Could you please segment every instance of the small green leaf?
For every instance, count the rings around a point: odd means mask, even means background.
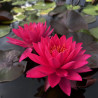
[[[49,8],[54,8],[55,7],[55,3],[53,2],[54,3],[49,3],[40,2],[36,3],[33,7],[34,9],[41,10],[45,10]]]
[[[8,26],[0,26],[0,37],[2,37],[6,35],[10,32],[10,27]]]
[[[25,10],[30,11],[35,9],[32,7],[26,7]]]
[[[92,2],[92,0],[86,0],[86,2]]]
[[[14,15],[14,20],[12,21],[22,21],[26,16],[22,14],[18,14],[20,15]]]
[[[83,10],[83,12],[89,15],[98,15],[98,13],[96,9],[97,9],[97,7],[93,5],[90,5],[86,6]]]
[[[67,9],[71,9],[76,10],[80,8],[80,6],[78,6],[66,5]]]
[[[22,0],[14,2],[13,1],[12,5],[22,5],[26,3],[26,1],[20,1]]]
[[[97,40],[98,38],[98,27],[96,28],[90,29],[91,36],[92,34]]]
[[[11,10],[14,11],[16,13],[20,13],[25,12],[22,8],[16,7],[15,7]]]

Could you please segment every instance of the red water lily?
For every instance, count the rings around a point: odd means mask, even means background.
[[[76,81],[82,81],[82,78],[79,73],[82,73],[87,72],[92,70],[87,66],[88,62],[87,59],[91,56],[88,54],[84,54],[86,50],[83,50],[81,46],[83,44],[81,43],[77,43],[74,41],[72,41],[72,37],[71,37],[67,39],[66,38],[64,35],[59,39],[57,35],[50,37],[52,38],[47,37],[45,38],[41,38],[41,42],[35,43],[33,43],[33,46],[35,50],[38,54],[38,55],[33,53],[29,53],[29,51],[27,54],[31,60],[35,61],[36,63],[40,64],[39,66],[35,67],[28,71],[26,77],[33,78],[41,78],[47,76],[48,80],[48,83],[46,88],[47,90],[47,87],[51,86],[52,88],[56,86],[57,85],[59,85],[63,92],[70,96],[71,91],[71,87],[75,86],[74,83]]]
[[[13,29],[13,31],[17,36],[21,38],[21,40],[16,39],[8,37],[6,37],[10,40],[8,42],[13,44],[18,45],[22,47],[27,48],[22,55],[20,59],[20,61],[27,57],[25,54],[29,51],[30,53],[32,51],[33,45],[32,43],[34,42],[35,43],[40,42],[42,36],[43,37],[50,36],[53,30],[50,30],[50,26],[48,29],[45,21],[45,24],[41,23],[35,24],[37,23],[31,23],[28,25],[29,24],[24,24],[24,28],[23,29],[20,25],[18,29]]]

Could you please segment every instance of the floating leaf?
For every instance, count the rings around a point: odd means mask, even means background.
[[[66,11],[61,13],[54,16],[53,15],[53,19],[51,19],[51,23],[50,21],[52,27],[53,27],[55,32],[61,35],[66,34],[69,32],[71,33],[72,32],[77,32],[82,29],[88,29],[88,25],[87,24],[81,15],[77,12],[73,10],[68,10]]]
[[[7,2],[13,1],[11,0],[3,0],[1,1],[0,2],[0,3]]]
[[[26,1],[15,1],[17,2],[13,2],[12,5],[22,5],[26,3]]]
[[[10,27],[8,26],[0,26],[0,37],[2,37],[6,35],[10,32]]]
[[[25,70],[26,66],[26,62],[22,61],[24,62],[19,63],[19,57],[21,54],[22,53],[18,50],[10,50],[4,51],[0,50],[0,82],[11,81],[18,78],[18,77],[22,75]]]
[[[25,10],[30,11],[34,10],[34,8],[32,7],[26,7]]]
[[[14,19],[13,22],[16,21],[22,21],[26,16],[22,14],[17,14],[19,15],[14,15]]]
[[[81,15],[73,10],[68,10],[66,14],[67,18],[66,16],[66,24],[67,28],[71,30],[73,32],[79,31],[79,30],[83,29],[87,29],[88,27],[87,23],[85,21]]]
[[[83,17],[87,23],[91,23],[96,21],[96,17],[92,15],[90,15],[82,14]]]
[[[50,8],[46,10],[42,10],[38,13],[40,13],[40,15],[46,15],[52,10],[54,9],[52,8]]]
[[[20,13],[25,12],[22,8],[16,7],[15,7],[11,10],[14,11],[16,13]]]
[[[64,5],[60,5],[62,6],[56,6],[53,10],[49,12],[49,16],[53,16],[54,15],[59,14],[66,11],[67,9],[68,8]]]
[[[92,2],[92,0],[86,0],[86,2]]]
[[[0,11],[0,21],[8,21],[13,19],[13,16],[7,11]]]
[[[67,9],[71,9],[76,10],[80,8],[80,6],[78,6],[66,5]]]
[[[41,10],[45,10],[49,8],[54,8],[55,7],[55,3],[49,3],[40,2],[36,3],[33,7],[34,9]]]
[[[98,8],[98,7],[97,7],[93,5],[90,5],[86,6],[83,10],[83,12],[89,15],[98,15],[98,13],[96,9]]]
[[[98,27],[96,28],[94,28],[90,29],[91,36],[92,34],[97,40],[98,38]]]

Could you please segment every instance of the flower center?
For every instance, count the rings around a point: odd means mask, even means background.
[[[61,46],[59,45],[57,46],[55,45],[50,48],[50,53],[51,53],[55,50],[57,50],[60,54],[60,52],[64,52],[66,50],[65,45]]]

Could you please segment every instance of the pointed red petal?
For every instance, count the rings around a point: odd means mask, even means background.
[[[73,70],[79,73],[82,73],[92,71],[90,68],[91,67],[86,66],[82,66],[84,67],[81,67],[77,69]]]
[[[47,75],[40,71],[42,70],[41,66],[36,66],[38,67],[35,67],[30,70],[26,73],[26,77],[31,78],[41,78],[47,76]]]
[[[82,81],[82,77],[76,72],[72,71],[68,71],[68,75],[66,77],[67,79],[77,81]]]
[[[67,69],[71,67],[75,62],[76,61],[73,61],[69,62],[62,66],[61,69]]]
[[[44,86],[45,92],[49,89],[50,85],[48,81],[48,77],[47,76],[45,83],[45,88]]]
[[[26,53],[31,53],[33,49],[31,48],[27,48],[23,53],[20,58],[19,61],[20,62],[29,56],[26,55],[28,54]]]
[[[49,83],[52,88],[54,87],[60,82],[61,78],[60,77],[55,74],[57,73],[54,73],[50,75],[49,74],[48,79]]]
[[[69,96],[70,96],[71,90],[71,86],[70,81],[65,78],[62,78],[59,84],[59,85],[63,92]]]

